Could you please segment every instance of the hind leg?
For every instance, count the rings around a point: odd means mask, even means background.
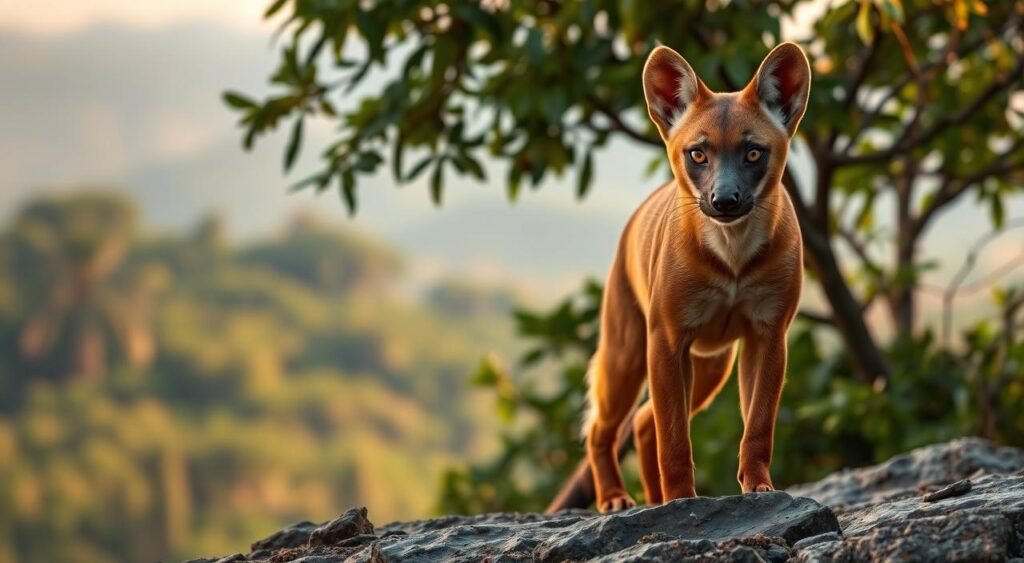
[[[660,472],[658,464],[657,441],[652,404],[648,402],[640,407],[634,419],[634,441],[638,458],[642,483],[647,503],[652,505],[663,503]]]
[[[635,405],[646,375],[646,324],[642,313],[637,306],[623,274],[617,276],[615,267],[608,281],[602,310],[600,343],[591,364],[590,381],[590,404],[592,420],[587,429],[587,454],[594,478],[598,509],[603,512],[625,509],[636,505],[627,493],[622,479],[617,452],[617,444],[620,428]]]
[[[736,355],[737,345],[733,343],[723,350],[711,355],[703,356],[691,353],[694,376],[694,389],[691,401],[691,418],[696,412],[707,408],[726,382],[732,370]]]

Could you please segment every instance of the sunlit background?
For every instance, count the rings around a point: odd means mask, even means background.
[[[445,467],[489,459],[501,448],[492,390],[466,384],[485,355],[507,366],[526,348],[509,313],[516,307],[548,309],[588,278],[603,279],[621,228],[636,205],[661,182],[664,172],[645,174],[652,151],[619,139],[601,154],[589,196],[577,199],[572,178],[551,181],[509,204],[500,173],[485,184],[453,177],[441,208],[431,202],[426,177],[398,188],[385,172],[359,184],[359,212],[351,218],[336,192],[288,194],[288,186],[318,166],[318,152],[335,134],[328,122],[312,122],[295,172],[282,173],[283,132],[261,140],[251,152],[242,151],[237,117],[220,98],[225,89],[262,93],[279,57],[278,20],[263,20],[267,0],[130,1],[0,0],[0,235],[8,244],[0,277],[0,371],[0,561],[153,561],[246,550],[247,543],[293,521],[326,519],[357,503],[370,506],[375,523],[435,514]],[[923,254],[937,265],[924,273],[925,287],[945,288],[978,238],[992,231],[988,210],[969,198],[939,218],[924,239]],[[1023,252],[1021,231],[1010,231],[986,245],[966,283],[1001,269],[1000,286],[1024,282],[1024,268],[1004,268]],[[964,328],[995,313],[987,290],[959,298],[955,326]],[[824,3],[810,2],[783,23],[782,38],[806,39]],[[939,293],[924,290],[919,301],[926,323],[938,319]],[[1024,217],[1024,198],[1006,198],[1006,218]],[[794,165],[797,177],[808,177],[807,156],[798,149]],[[824,302],[812,283],[804,299],[819,310]],[[866,312],[885,334],[884,314],[876,307]],[[87,247],[103,255],[87,263],[75,260]]]

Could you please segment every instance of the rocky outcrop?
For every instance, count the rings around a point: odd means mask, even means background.
[[[963,439],[918,449],[876,466],[837,473],[815,483],[789,488],[790,493],[812,498],[830,507],[836,515],[843,531],[843,537],[812,538],[794,546],[793,557],[799,561],[856,561],[879,560],[934,561],[1002,561],[1021,556],[1024,549],[1024,449],[999,448],[981,439]]]
[[[601,515],[587,511],[570,511],[552,515],[526,514],[493,514],[477,516],[453,516],[373,527],[365,508],[348,510],[343,516],[318,526],[304,521],[254,543],[250,553],[192,562],[253,561],[308,563],[407,561],[788,561],[1003,561],[1021,556],[1024,549],[1024,450],[1000,448],[980,439],[965,439],[918,449],[877,466],[840,472],[815,483],[792,487],[788,491],[713,498],[682,499],[660,506],[634,508],[620,513]]]

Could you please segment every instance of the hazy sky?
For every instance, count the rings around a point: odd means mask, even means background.
[[[0,0],[0,26],[38,33],[56,33],[74,31],[98,22],[117,23],[135,27],[157,27],[169,24],[202,20],[236,28],[256,29],[268,25],[261,21],[261,14],[269,3],[265,0],[29,0]]]
[[[136,196],[150,225],[177,229],[193,223],[200,214],[213,210],[224,214],[236,235],[248,237],[279,227],[296,209],[309,208],[347,222],[336,194],[287,196],[284,187],[317,164],[316,154],[331,131],[313,127],[298,171],[286,179],[281,173],[281,134],[261,141],[253,153],[241,152],[234,116],[222,106],[219,93],[227,87],[264,95],[267,77],[276,63],[278,48],[269,40],[275,24],[260,19],[268,0],[180,0],[0,1],[0,218],[9,216],[24,200],[41,191],[80,189],[87,186],[118,187]],[[360,211],[353,223],[414,255],[413,271],[417,276],[470,275],[527,287],[550,296],[576,285],[584,275],[604,277],[619,231],[632,210],[658,182],[641,174],[653,153],[621,142],[600,156],[593,193],[582,204],[574,199],[571,177],[525,194],[514,207],[505,202],[499,169],[486,186],[454,181],[440,210],[432,206],[423,183],[395,189],[385,175],[360,185]],[[944,283],[969,243],[988,229],[984,211],[967,204],[940,218],[926,240],[925,254],[941,258],[946,268],[930,275],[934,283]],[[1006,237],[982,258],[981,273],[1017,252],[1022,237]],[[817,8],[811,6],[783,28],[790,37],[805,31]],[[1011,217],[1024,215],[1020,198],[1011,208]]]

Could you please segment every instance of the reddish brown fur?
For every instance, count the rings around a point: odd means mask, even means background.
[[[755,80],[739,93],[712,94],[697,78],[698,89],[681,122],[671,128],[650,109],[664,138],[675,180],[656,190],[635,212],[623,232],[607,282],[602,311],[600,342],[590,370],[593,419],[587,426],[588,457],[594,474],[598,507],[604,512],[634,505],[624,488],[617,459],[616,436],[623,421],[635,407],[646,379],[650,400],[636,413],[634,431],[646,497],[651,504],[696,495],[690,439],[690,417],[709,404],[729,376],[739,340],[742,344],[739,362],[740,408],[745,427],[740,447],[738,479],[743,492],[772,490],[773,485],[769,472],[777,407],[783,384],[786,362],[786,333],[796,311],[802,284],[802,248],[799,228],[789,198],[780,183],[790,140],[804,108],[788,128],[772,117],[759,98]],[[765,182],[750,214],[737,223],[721,224],[704,215],[696,206],[696,191],[685,170],[686,150],[697,136],[707,136],[708,158],[715,159],[715,148],[739,144],[744,133],[770,148]],[[649,77],[654,65],[676,64],[672,51],[660,47],[651,54],[645,74],[649,105],[652,95],[671,95],[674,85],[665,83],[664,73]],[[794,45],[787,44],[783,64],[791,67]]]

